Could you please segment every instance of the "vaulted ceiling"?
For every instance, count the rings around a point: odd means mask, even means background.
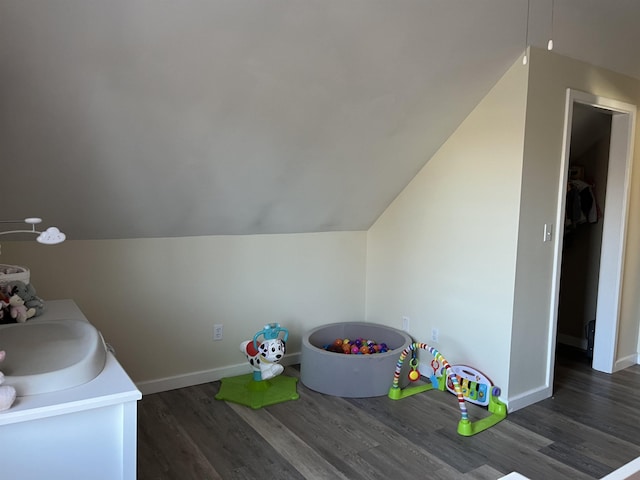
[[[2,165],[2,219],[40,216],[64,230],[71,239],[129,238],[227,234],[284,233],[367,229],[518,57],[527,43],[527,0],[47,0],[1,0],[0,7],[0,161]],[[530,0],[528,43],[544,47],[552,29],[556,52],[640,79],[640,2],[636,0]]]

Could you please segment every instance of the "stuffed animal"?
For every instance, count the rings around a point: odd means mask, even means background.
[[[12,295],[9,299],[9,309],[11,318],[15,320],[20,323],[27,322],[25,321],[35,315],[35,308],[27,309],[24,304],[24,300],[16,294],[17,295]]]
[[[32,284],[26,284],[21,281],[12,281],[7,283],[6,288],[10,295],[10,296],[17,295],[24,301],[24,306],[28,309],[26,310],[34,309],[35,312],[33,316],[38,316],[44,311],[44,301],[36,295],[36,291]]]
[[[9,323],[10,323],[8,312],[9,303],[8,302],[9,298],[7,297],[0,291],[0,324]],[[7,317],[5,320],[5,312],[7,312]]]
[[[5,410],[11,407],[15,400],[16,396],[16,391],[13,386],[5,385],[1,385],[4,381],[4,374],[0,371],[0,411]],[[0,362],[4,360],[6,355],[5,351],[0,351]]]

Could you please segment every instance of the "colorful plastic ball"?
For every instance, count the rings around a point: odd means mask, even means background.
[[[378,344],[374,339],[365,339],[360,336],[353,340],[347,338],[342,339],[338,338],[331,344],[322,345],[324,349],[334,353],[355,354],[369,354],[384,353],[389,350],[388,346],[384,343]]]
[[[408,377],[410,381],[417,381],[420,377],[420,372],[419,374],[418,370],[411,370],[413,371],[409,372]]]

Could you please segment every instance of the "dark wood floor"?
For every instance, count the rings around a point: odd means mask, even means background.
[[[460,418],[455,397],[447,393],[432,391],[395,401],[386,397],[347,399],[318,394],[298,383],[299,399],[255,410],[247,407],[213,399],[221,386],[218,382],[145,396],[139,404],[138,475],[139,480],[156,479],[339,479],[495,479],[514,470],[532,479],[585,479],[600,478],[640,455],[640,365],[609,375],[591,370],[584,356],[564,355],[558,357],[554,397],[508,415],[507,419],[486,431],[471,437],[461,437],[455,432]],[[487,411],[470,405],[471,420],[485,416]],[[299,370],[287,366],[284,375],[298,376]]]

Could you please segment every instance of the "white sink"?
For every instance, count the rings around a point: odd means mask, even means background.
[[[57,391],[81,385],[94,379],[104,368],[107,350],[101,335],[90,323],[81,320],[64,319],[38,322],[30,321],[23,323],[0,325],[0,349],[6,351],[6,360],[0,364],[0,369],[5,375],[5,384],[15,386],[18,396],[32,395]]]

